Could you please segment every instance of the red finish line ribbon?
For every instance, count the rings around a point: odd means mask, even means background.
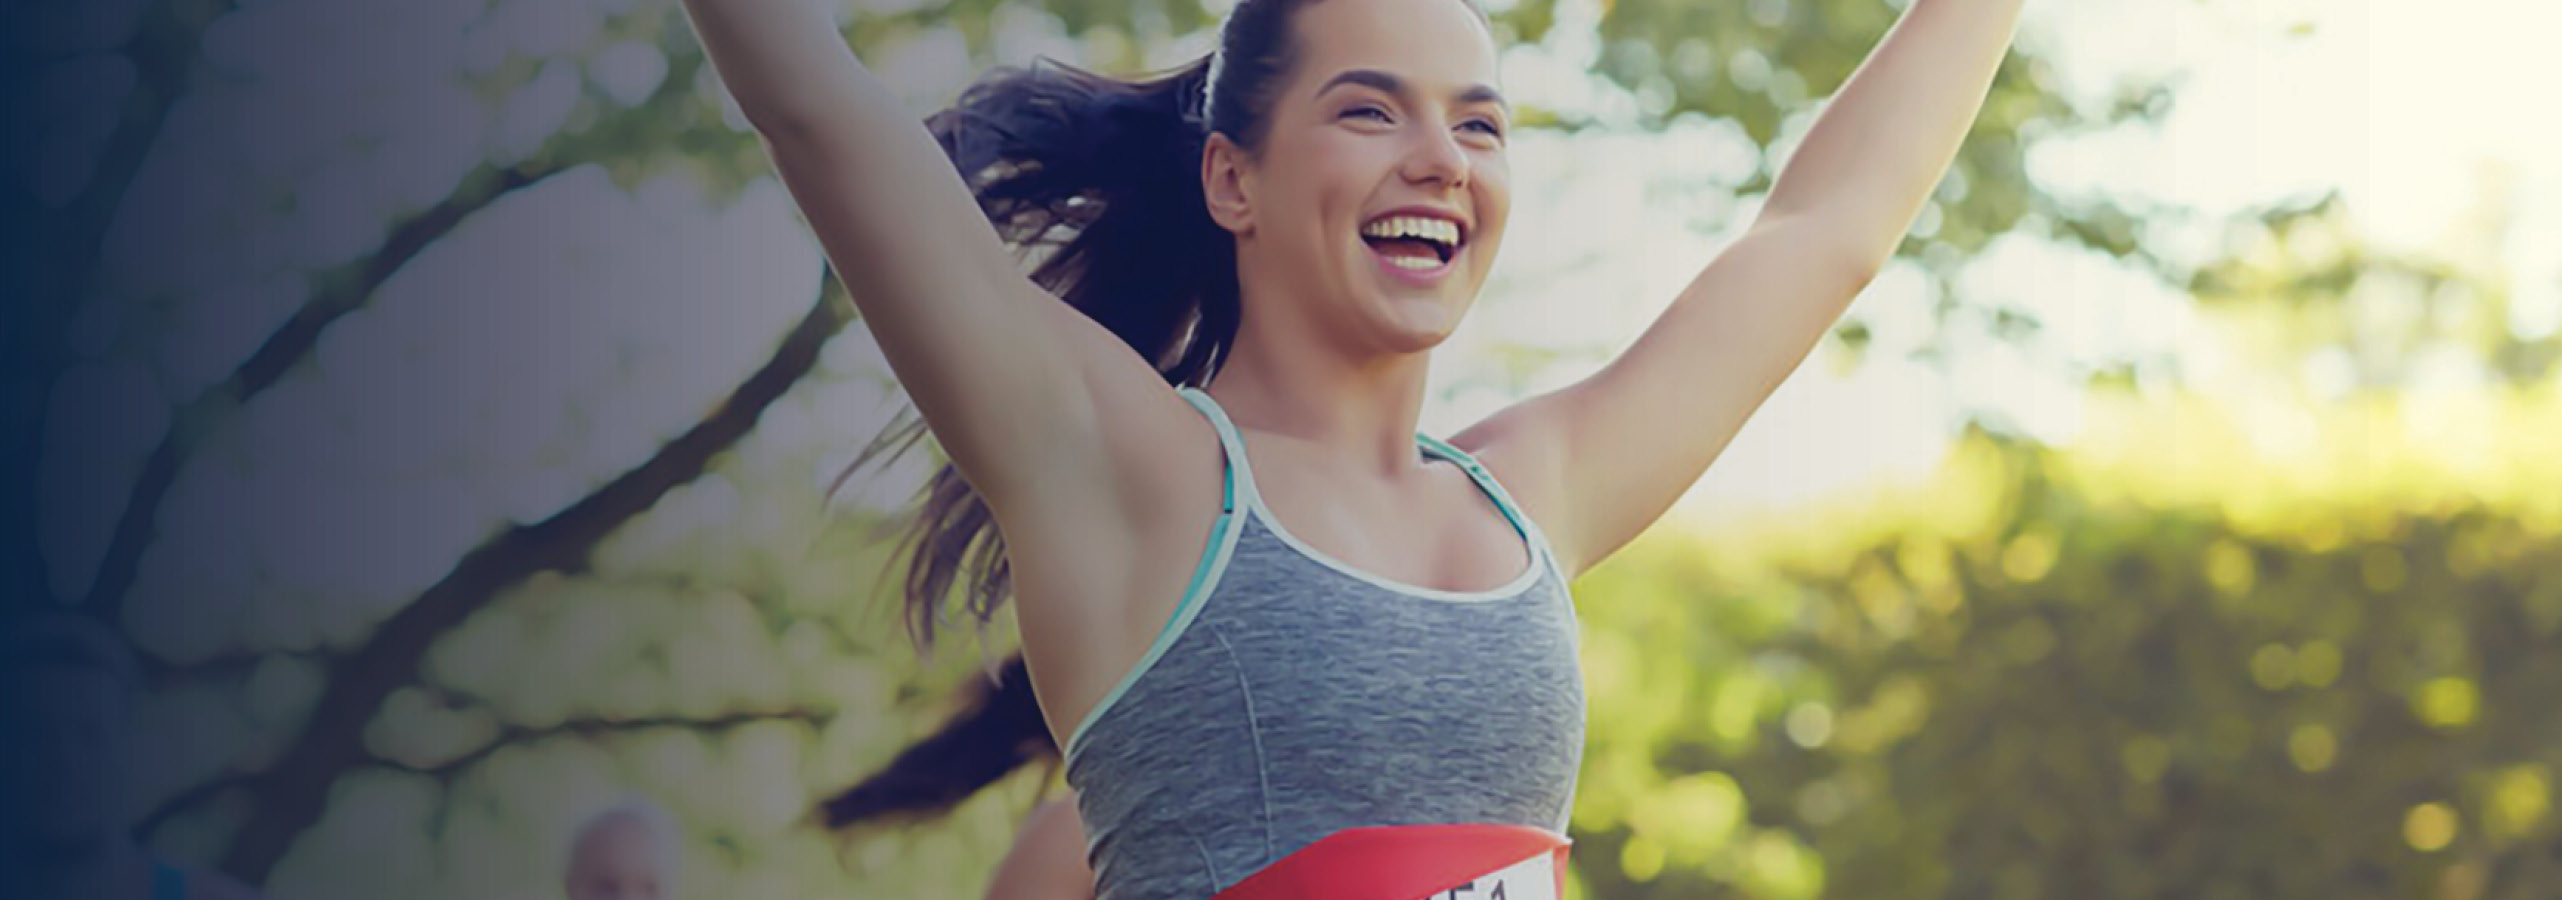
[[[1570,839],[1545,829],[1508,825],[1421,825],[1346,829],[1317,841],[1259,871],[1215,896],[1212,900],[1557,900],[1562,896]]]

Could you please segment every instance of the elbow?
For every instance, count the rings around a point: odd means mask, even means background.
[[[1833,269],[1841,279],[1845,292],[1856,295],[1879,277],[1885,264],[1891,257],[1895,245],[1890,243],[1884,249],[1867,252],[1853,252],[1840,254],[1833,264]]]
[[[771,141],[796,142],[824,139],[850,128],[869,98],[847,95],[846,91],[825,89],[816,85],[781,85],[758,83],[736,86],[730,94],[740,116],[753,132]]]
[[[1769,235],[1775,242],[1795,249],[1790,255],[1849,294],[1856,294],[1876,279],[1900,244],[1903,232],[1899,230],[1890,235],[1862,234],[1859,229],[1842,226],[1837,219],[1812,214],[1763,218],[1754,230]]]
[[[769,143],[790,144],[805,142],[820,129],[819,117],[808,111],[795,109],[783,104],[741,102],[739,108],[741,116],[752,131]]]
[[[1829,233],[1809,242],[1817,262],[1841,281],[1848,290],[1856,293],[1877,278],[1902,241],[1906,229],[1898,228],[1891,231],[1850,227],[1828,229]]]

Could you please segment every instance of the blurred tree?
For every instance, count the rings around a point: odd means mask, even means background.
[[[2186,274],[2188,292],[2254,341],[2262,365],[2308,371],[2333,383],[2329,393],[2384,391],[2447,375],[2445,365],[2461,365],[2455,378],[2524,384],[2550,376],[2562,360],[2562,332],[2523,329],[2516,306],[2520,292],[2553,284],[2562,274],[2523,273],[2546,284],[2523,284],[2506,270],[2507,249],[2517,245],[2516,194],[2505,177],[2482,177],[2476,203],[2438,247],[2394,252],[2367,243],[2353,214],[2336,194],[2268,206],[2230,222],[2224,243],[2231,251]]]
[[[1594,704],[1589,771],[1577,806],[1578,874],[1589,897],[2541,897],[2562,889],[2552,798],[2562,721],[2543,700],[2562,650],[2562,506],[2541,495],[2555,479],[2550,387],[2513,394],[2488,421],[2494,447],[2487,460],[2449,451],[2415,427],[2426,411],[2387,406],[2325,416],[2318,430],[2339,447],[2306,460],[2257,454],[2227,414],[2152,409],[2119,423],[2130,432],[2178,430],[2181,452],[2067,453],[1978,436],[1927,490],[1768,530],[1653,538],[1582,583]],[[2468,480],[2447,470],[2483,463],[2509,475]],[[2292,465],[2324,472],[2299,482],[2272,474]]]

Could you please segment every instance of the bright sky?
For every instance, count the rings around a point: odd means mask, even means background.
[[[2550,34],[2562,33],[2562,5],[2473,0],[2428,3],[2172,2],[2149,0],[2033,2],[2022,40],[2042,50],[2076,91],[2098,92],[2125,78],[2171,73],[2183,78],[2175,109],[2162,125],[2051,147],[2031,157],[2032,175],[2056,192],[2102,191],[2187,206],[2212,218],[2274,201],[2340,189],[2370,242],[2438,254],[2488,252],[2513,267],[2519,331],[2538,334],[2562,325],[2562,131],[2520,95],[2549,79]],[[2047,333],[2031,345],[1967,344],[1946,375],[1878,352],[1849,376],[1836,375],[1820,353],[1778,392],[1682,507],[1702,519],[1767,509],[1929,471],[1944,449],[1959,409],[1989,409],[2046,440],[2069,443],[2079,430],[2080,398],[2056,365],[2142,354],[2214,355],[2218,341],[2180,297],[2105,259],[2036,241],[2002,242],[1964,278],[1964,290],[2038,311]],[[1516,216],[1504,272],[1527,257],[1606,253],[1609,262],[1575,271],[1570,293],[1485,312],[1502,337],[1633,335],[1721,241],[1682,228],[1688,210],[1640,187],[1659,172],[1728,165],[1727,141],[1709,133],[1658,143],[1605,136],[1518,144],[1517,182],[1577,182],[1545,194],[1566,208]],[[1853,309],[1876,329],[1880,350],[1909,346],[1925,322],[1918,279],[1890,271]],[[1573,64],[1591,49],[1568,40],[1514,59],[1506,75],[1514,92],[1564,98],[1592,96]],[[2511,190],[2522,222],[2509,248],[2448,246],[2449,224],[2481,203],[2486,189]],[[2206,252],[2211,234],[2170,235],[2179,252]],[[1438,410],[1445,424],[1482,412],[1481,407]],[[2507,175],[2504,188],[2486,188],[2486,173]],[[1590,368],[1584,363],[1558,367],[1560,379]]]

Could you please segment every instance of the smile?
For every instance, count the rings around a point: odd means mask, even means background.
[[[1372,219],[1360,229],[1360,236],[1382,268],[1388,273],[1410,283],[1427,284],[1435,282],[1452,268],[1452,262],[1465,244],[1466,228],[1455,219],[1428,212],[1398,211]]]

